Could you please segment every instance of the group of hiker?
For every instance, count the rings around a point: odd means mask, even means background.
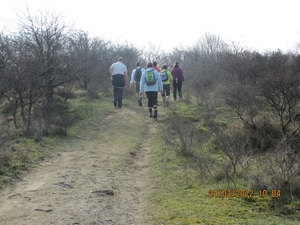
[[[119,56],[118,62],[113,63],[110,68],[110,73],[112,82],[114,98],[113,96],[113,103],[116,108],[122,108],[123,88],[129,85],[130,87],[134,86],[136,94],[138,105],[142,106],[143,93],[145,93],[148,100],[148,108],[150,117],[157,118],[158,114],[157,108],[158,104],[158,94],[160,91],[162,98],[164,107],[169,107],[170,95],[171,90],[173,90],[173,98],[175,102],[177,99],[177,93],[180,100],[182,97],[182,84],[184,81],[184,77],[182,69],[179,67],[179,63],[176,61],[170,71],[165,63],[160,69],[155,61],[153,62],[147,62],[146,69],[142,68],[140,62],[136,62],[136,68],[132,71],[131,75],[130,84],[129,79],[126,65],[122,62],[123,58]]]

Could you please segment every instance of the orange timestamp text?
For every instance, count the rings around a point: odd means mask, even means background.
[[[253,198],[257,196],[261,197],[262,198],[270,197],[275,198],[281,197],[281,190],[261,190],[255,191],[251,189],[210,189],[208,192],[208,197],[211,198]]]

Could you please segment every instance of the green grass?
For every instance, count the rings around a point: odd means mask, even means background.
[[[209,197],[209,189],[234,189],[233,183],[229,187],[225,179],[218,182],[208,177],[199,177],[199,173],[195,170],[191,161],[187,158],[181,157],[171,152],[167,151],[161,139],[156,137],[157,142],[153,144],[153,154],[146,186],[150,190],[147,195],[149,203],[148,207],[151,215],[147,224],[178,224],[182,225],[187,224],[212,224],[216,225],[220,224],[237,224],[241,225],[246,224],[270,225],[285,224],[289,225],[294,224],[299,224],[299,213],[296,202],[293,208],[288,205],[283,208],[284,212],[272,210],[269,198],[259,198],[257,190],[254,199]],[[91,100],[84,98],[72,99],[68,100],[79,118],[73,126],[68,129],[66,136],[58,135],[53,135],[45,138],[40,142],[35,142],[32,138],[26,137],[22,137],[12,143],[12,146],[15,150],[15,159],[11,165],[4,171],[0,171],[0,187],[18,178],[22,171],[27,170],[38,162],[46,157],[53,157],[58,150],[55,147],[62,143],[79,136],[84,135],[84,131],[94,124],[95,118],[100,118],[111,112],[111,97],[103,97],[98,100]],[[182,102],[178,102],[175,109],[178,114],[182,115],[186,118],[196,118],[195,122],[199,123],[199,128],[209,132],[208,128],[201,125],[201,118],[197,116],[192,117],[198,112],[195,106],[187,105]],[[131,131],[130,136],[126,137],[127,141],[123,143],[131,146],[134,151],[138,151],[140,143],[135,136],[140,137],[141,133],[138,135],[141,130],[142,125],[135,125],[129,128]],[[220,116],[219,120],[226,124],[226,117],[230,118],[229,113],[227,109],[219,109],[223,113],[225,117]],[[245,182],[241,179],[236,180],[236,189],[246,189]],[[136,99],[124,98],[124,104],[127,104]],[[216,149],[211,153],[220,158],[220,152]],[[214,149],[212,142],[205,147],[209,149]],[[292,211],[290,218],[288,211]]]
[[[67,135],[57,134],[46,136],[39,142],[35,141],[33,137],[27,136],[20,136],[11,141],[9,146],[1,152],[1,157],[7,159],[8,163],[0,168],[0,191],[5,185],[13,183],[22,173],[29,170],[42,160],[48,157],[53,157],[58,152],[57,146],[63,143],[82,135],[89,125],[93,124],[96,118],[103,115],[106,111],[108,107],[111,107],[111,99],[108,97],[96,100],[92,100],[82,97],[84,98],[79,98],[69,99],[68,101],[71,106],[71,110],[75,112],[77,120],[67,131]]]
[[[270,197],[266,198],[259,197],[259,190],[254,190],[253,198],[221,197],[209,197],[209,190],[243,190],[248,189],[247,183],[244,179],[245,175],[237,176],[234,180],[236,186],[231,182],[227,182],[224,176],[218,182],[210,177],[201,177],[195,169],[191,160],[187,158],[179,156],[174,153],[167,150],[162,140],[159,140],[154,147],[155,151],[150,168],[150,175],[149,184],[151,191],[147,197],[150,203],[149,207],[153,212],[153,216],[148,220],[149,224],[175,224],[173,225],[212,224],[216,225],[231,224],[237,225],[246,224],[271,225],[288,224],[299,224],[299,206],[297,212],[295,203],[293,207],[294,211],[290,214],[284,211],[289,209],[289,205],[279,209],[272,209],[272,201]],[[195,112],[195,108],[182,102],[177,102],[174,111],[179,115],[189,119]],[[225,126],[232,118],[228,109],[219,109],[218,121]],[[209,153],[216,157],[220,157],[221,152],[215,149]],[[213,143],[208,143],[205,148],[211,150]],[[199,130],[202,126],[200,119],[196,122],[200,123]]]
[[[194,122],[199,122],[201,119],[201,113],[202,113],[199,108],[195,105],[191,104],[188,104],[182,101],[178,101],[177,103],[176,101],[176,107],[174,107],[172,112],[178,114],[182,115],[181,116]]]
[[[76,112],[76,116],[77,115],[79,119],[72,127],[68,129],[68,135],[71,136],[75,136],[79,134],[79,132],[87,128],[97,117],[102,115],[107,109],[109,107],[111,107],[111,102],[109,98],[102,98],[99,100],[92,100],[84,98],[78,98],[76,99],[72,99],[70,100],[71,106]]]
[[[151,183],[150,185],[152,190],[148,198],[151,208],[154,212],[152,219],[151,217],[152,224],[207,224],[262,224],[266,225],[277,224],[298,224],[297,220],[293,220],[278,216],[278,212],[272,211],[269,204],[271,198],[264,198],[260,197],[257,189],[254,193],[254,198],[220,197],[209,197],[209,189],[225,190],[230,189],[231,190],[246,189],[242,184],[237,185],[236,189],[231,184],[228,189],[227,182],[200,181],[199,176],[195,170],[187,168],[185,171],[182,166],[186,161],[171,153],[166,154],[161,146],[156,145],[156,153],[153,159],[153,164],[151,165],[150,178]]]

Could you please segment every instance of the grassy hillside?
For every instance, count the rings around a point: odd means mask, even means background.
[[[243,224],[259,224],[263,225],[276,224],[298,224],[300,219],[299,202],[294,201],[289,204],[280,205],[279,200],[283,195],[283,190],[276,190],[272,191],[268,190],[267,195],[265,189],[255,189],[249,183],[249,176],[256,167],[251,167],[246,171],[240,171],[236,174],[230,173],[226,175],[225,170],[220,162],[224,156],[214,145],[211,139],[202,139],[198,149],[200,155],[209,154],[210,159],[214,160],[211,166],[211,172],[216,174],[214,177],[204,173],[201,167],[197,166],[197,161],[191,157],[186,157],[171,150],[162,139],[156,144],[156,149],[151,167],[151,172],[149,183],[152,189],[149,201],[154,213],[152,218],[153,224],[234,224],[238,225]],[[194,106],[183,102],[178,102],[172,107],[175,113],[185,118],[192,118],[198,129],[207,132],[201,119],[197,120],[195,115]],[[225,110],[218,120],[223,124],[228,124],[228,119],[233,120]],[[162,126],[166,126],[168,120],[164,120]],[[199,157],[196,153],[194,156]]]
[[[220,167],[211,168],[218,170],[214,178],[202,172],[191,157],[181,155],[169,149],[163,140],[162,130],[167,127],[170,112],[174,112],[179,116],[191,120],[204,137],[209,131],[199,116],[197,116],[197,108],[182,101],[172,105],[170,109],[159,107],[159,118],[152,121],[157,130],[153,136],[148,137],[146,130],[139,132],[140,126],[131,126],[131,133],[135,136],[130,142],[137,140],[132,150],[134,155],[139,150],[143,144],[142,140],[146,138],[152,138],[152,153],[148,176],[144,185],[144,192],[148,201],[146,208],[148,214],[146,224],[231,224],[259,224],[263,225],[280,224],[298,224],[300,219],[299,212],[300,203],[294,202],[290,205],[276,207],[276,198],[271,199],[271,193],[266,197],[260,196],[259,189],[251,189],[245,179],[245,173],[241,173],[234,177],[234,182],[230,180],[233,176],[227,177]],[[71,99],[69,100],[79,119],[68,131],[66,136],[58,135],[44,138],[42,142],[37,142],[27,137],[22,137],[11,142],[11,149],[7,150],[13,159],[8,166],[1,168],[0,179],[1,185],[11,183],[21,175],[23,171],[29,170],[38,162],[48,157],[53,157],[59,151],[55,148],[58,144],[78,138],[86,132],[94,122],[96,118],[109,114],[113,108],[110,97],[103,97],[99,100],[90,100],[83,98]],[[202,153],[209,153],[210,159],[217,163],[221,159],[222,155],[214,145],[211,139],[201,138],[198,151]],[[147,115],[147,107],[137,107],[135,98],[127,95],[124,100],[124,106],[137,113],[145,116],[145,120],[149,119]],[[230,196],[233,192],[241,194],[243,190],[249,190],[249,196]],[[219,118],[220,123],[225,124],[231,117],[224,113],[224,117]],[[126,118],[125,122],[132,118]],[[129,143],[127,139],[123,143]],[[227,190],[231,190],[230,194]]]

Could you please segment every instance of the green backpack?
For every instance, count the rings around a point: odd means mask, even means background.
[[[146,85],[151,86],[151,85],[155,85],[156,83],[155,75],[153,71],[146,71],[145,77],[146,81]]]

